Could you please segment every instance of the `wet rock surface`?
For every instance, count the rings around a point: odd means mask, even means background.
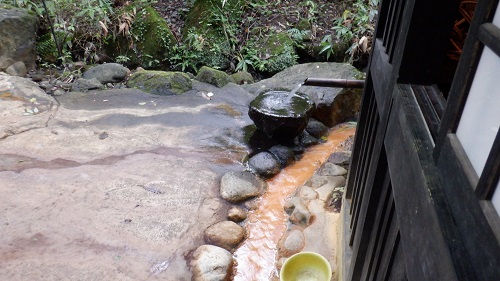
[[[258,95],[250,104],[248,113],[258,129],[265,133],[268,137],[281,140],[285,140],[292,139],[296,136],[300,135],[307,125],[310,117],[314,110],[314,104],[310,98],[306,95],[298,94],[293,94],[283,91],[269,91]]]
[[[293,229],[286,232],[280,240],[278,244],[278,254],[284,257],[288,257],[299,252],[304,248],[305,242],[305,237],[303,233],[300,229]]]
[[[328,127],[319,121],[312,119],[310,119],[305,129],[310,135],[318,139],[319,139],[327,135],[328,133]]]
[[[307,183],[297,189],[294,196],[290,197],[286,202],[284,207],[289,217],[289,222],[288,229],[280,240],[278,250],[277,265],[278,269],[286,260],[286,258],[298,252],[305,251],[310,251],[318,253],[324,256],[330,263],[335,275],[337,264],[337,259],[339,251],[337,246],[339,234],[339,215],[342,197],[346,180],[345,178],[347,170],[337,164],[345,163],[350,157],[350,151],[345,150],[333,153],[327,162],[322,165],[310,179]],[[341,147],[345,147],[349,145],[342,144]],[[332,280],[336,280],[334,276]]]
[[[347,174],[347,170],[344,168],[340,166],[336,165],[332,163],[325,163],[325,164],[321,169],[319,173],[322,176],[344,176]]]
[[[256,197],[263,194],[266,188],[266,183],[262,180],[251,173],[247,171],[235,172],[232,171],[225,174],[221,179],[220,187],[220,191],[221,197],[229,202],[234,203],[239,203],[248,199]]]
[[[42,118],[36,126],[21,122],[18,130],[8,130],[0,140],[0,192],[7,195],[0,202],[5,208],[5,217],[9,234],[0,238],[0,243],[10,246],[0,250],[0,258],[17,253],[0,271],[0,276],[7,274],[15,279],[21,276],[20,265],[29,265],[32,278],[42,280],[41,275],[65,277],[72,273],[94,281],[111,275],[121,280],[210,280],[224,277],[223,272],[213,278],[208,272],[231,267],[232,259],[201,266],[194,262],[210,254],[189,255],[197,245],[214,241],[231,250],[246,237],[237,223],[245,220],[246,210],[253,211],[258,202],[248,199],[261,195],[265,188],[258,188],[257,195],[237,195],[231,202],[243,202],[244,208],[237,206],[228,209],[226,200],[221,199],[221,178],[229,172],[243,171],[241,160],[247,153],[244,128],[252,123],[247,116],[248,104],[254,96],[232,82],[221,88],[194,80],[193,89],[180,96],[157,96],[135,89],[119,89],[124,84],[114,83],[104,85],[110,90],[79,92],[67,92],[73,82],[60,78],[47,80],[32,73],[35,80],[46,84],[45,91],[55,97],[48,96],[40,90],[36,113],[28,93],[7,94],[0,86],[1,107],[7,99],[10,110],[17,107],[25,111],[6,110],[0,128],[7,128],[7,120],[32,122]],[[304,249],[308,248],[314,240],[308,235],[312,226],[318,229],[327,217],[324,210],[335,210],[339,189],[328,184],[345,184],[345,177],[317,174],[303,187],[296,197],[300,202],[290,208],[294,223],[304,235]],[[294,252],[300,244],[299,233],[295,232],[291,238],[283,240],[289,252]],[[274,160],[273,173],[289,163],[289,156],[281,158],[271,155]],[[39,241],[38,246],[27,248],[15,241]],[[304,149],[298,137],[291,144]],[[26,221],[34,221],[27,232]],[[119,271],[125,262],[128,272]],[[228,256],[217,249],[219,257]]]
[[[251,157],[248,161],[248,165],[251,170],[256,174],[265,179],[270,178],[275,175],[279,173],[281,169],[281,165],[280,162],[272,153],[264,151],[257,154]]]
[[[82,280],[107,280],[111,276],[118,280],[191,280],[192,274],[185,256],[203,243],[203,233],[207,227],[226,218],[227,203],[219,195],[219,181],[225,173],[244,169],[240,161],[247,152],[241,128],[252,123],[246,114],[252,96],[244,90],[228,86],[220,90],[205,83],[193,83],[195,89],[180,96],[156,96],[134,89],[115,89],[82,93],[71,92],[55,97],[48,95],[34,83],[24,78],[0,75],[0,133],[0,203],[2,207],[2,234],[0,241],[0,276],[9,276],[9,280],[62,280],[73,275]],[[196,95],[200,91],[214,92],[213,100],[208,100]]]
[[[245,237],[245,232],[244,228],[232,221],[224,221],[215,224],[207,228],[204,233],[204,239],[206,243],[214,245],[225,249],[229,251],[233,250],[242,242]]]
[[[222,248],[210,245],[202,245],[195,250],[193,254],[193,259],[190,264],[193,275],[191,280],[196,281],[213,281],[228,280],[233,262],[232,255],[230,252]]]
[[[291,148],[281,145],[275,145],[269,149],[269,152],[275,156],[278,160],[281,165],[281,168],[284,168],[289,165],[292,164],[295,158],[294,152]]]

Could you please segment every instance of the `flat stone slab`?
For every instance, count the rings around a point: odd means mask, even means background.
[[[234,84],[230,84],[221,89],[202,83],[193,83],[195,89],[181,96],[160,97],[129,89],[66,94],[58,98],[48,117],[26,130],[21,129],[0,139],[0,205],[2,209],[0,245],[0,275],[2,280],[107,280],[111,277],[116,280],[192,280],[185,257],[203,243],[203,231],[209,226],[225,218],[229,206],[219,197],[218,188],[220,177],[229,171],[243,170],[240,159],[247,153],[243,138],[243,128],[252,123],[246,114],[251,95]],[[7,126],[6,122],[35,116],[11,115],[0,120],[0,126]],[[201,91],[214,93],[210,100],[200,95]]]

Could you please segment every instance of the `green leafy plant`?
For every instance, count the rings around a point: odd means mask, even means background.
[[[331,34],[327,34],[322,40],[322,45],[323,47],[320,53],[326,53],[327,57],[328,58],[336,52],[335,44],[342,42],[346,42],[350,45],[346,52],[349,56],[348,61],[351,63],[356,60],[362,55],[368,53],[374,30],[374,19],[377,13],[377,7],[379,3],[379,0],[358,0],[352,5],[353,9],[344,11],[341,17],[334,21],[333,31],[334,29],[335,39]]]

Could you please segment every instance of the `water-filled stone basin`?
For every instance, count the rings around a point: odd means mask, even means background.
[[[259,94],[250,104],[249,109],[249,116],[258,129],[262,131],[271,138],[283,139],[292,138],[301,134],[306,127],[314,109],[314,102],[306,95],[298,93],[291,94],[285,91],[271,91]]]

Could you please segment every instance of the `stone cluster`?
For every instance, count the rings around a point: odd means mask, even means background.
[[[270,146],[269,149],[264,149],[260,148],[258,153],[256,153],[249,158],[247,164],[250,170],[264,179],[271,178],[280,172],[280,170],[291,164],[294,160],[298,159],[305,150],[305,148],[321,143],[328,132],[329,128],[320,122],[314,119],[310,119],[305,130],[300,135],[289,141],[279,141],[268,138],[267,136],[259,131],[254,132],[254,136],[260,138],[259,142],[264,142],[263,146]]]
[[[350,151],[334,152],[329,159],[313,176],[306,184],[298,188],[293,196],[290,197],[285,203],[284,210],[289,216],[289,222],[286,231],[278,243],[278,268],[282,265],[286,259],[292,255],[302,251],[312,251],[321,254],[326,257],[331,261],[335,256],[336,251],[334,243],[336,241],[331,237],[335,231],[334,221],[340,211],[341,200],[346,182],[347,171],[344,167],[348,167],[350,159]],[[332,268],[335,269],[335,263],[331,263]]]

